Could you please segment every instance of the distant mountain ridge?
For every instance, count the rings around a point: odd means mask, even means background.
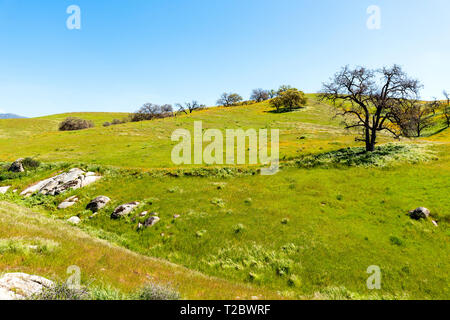
[[[25,117],[14,114],[9,113],[3,114],[0,113],[0,119],[12,119],[27,118]]]

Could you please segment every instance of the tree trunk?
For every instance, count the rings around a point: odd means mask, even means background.
[[[366,128],[366,152],[371,152],[375,151],[376,137],[376,130],[374,129]]]

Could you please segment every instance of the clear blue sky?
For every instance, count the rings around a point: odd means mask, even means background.
[[[317,92],[328,78],[346,64],[378,67],[395,63],[402,65],[410,75],[420,79],[424,85],[423,98],[440,97],[443,89],[450,90],[450,0],[413,1],[399,0],[275,0],[70,0],[0,0],[0,112],[10,112],[30,116],[79,111],[134,111],[146,102],[161,103],[183,102],[195,99],[212,106],[222,92],[238,92],[247,99],[253,88],[276,88],[282,84],[289,84],[308,92]],[[81,30],[66,29],[67,6],[77,4],[81,9]],[[370,5],[378,5],[381,9],[381,30],[370,30],[365,26],[369,15],[365,12]]]

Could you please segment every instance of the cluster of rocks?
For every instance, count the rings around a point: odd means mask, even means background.
[[[55,196],[63,193],[70,189],[78,189],[84,187],[97,181],[102,177],[97,175],[93,172],[86,172],[80,169],[75,168],[68,171],[70,172],[60,174],[54,177],[41,181],[34,185],[24,190],[20,195],[27,197],[37,192],[37,193],[45,195],[50,195]]]
[[[110,198],[105,196],[99,196],[97,197],[91,201],[89,203],[86,207],[86,209],[92,211],[93,215],[89,218],[93,218],[96,215],[98,211],[105,207],[110,201]],[[74,216],[69,219],[68,218],[68,222],[75,225],[80,223],[81,219],[77,216]],[[69,204],[71,202],[67,202],[68,200],[70,201],[74,201],[71,199],[76,199],[76,201],[78,201],[78,197],[71,197],[60,204],[60,206],[64,204],[65,203]]]
[[[23,273],[9,273],[4,275],[0,279],[0,300],[20,300],[28,298],[35,294],[39,294],[45,288],[51,288],[54,284],[53,282],[45,278],[34,275],[31,275]]]

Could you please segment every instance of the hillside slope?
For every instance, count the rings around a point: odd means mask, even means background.
[[[258,296],[262,298],[279,298],[276,294],[242,285],[235,285],[225,281],[209,277],[161,260],[145,257],[90,236],[86,233],[65,223],[42,216],[22,207],[0,201],[0,273],[21,272],[36,274],[55,280],[63,281],[68,278],[67,267],[75,265],[81,269],[82,283],[97,287],[111,288],[127,293],[136,289],[150,281],[157,283],[169,283],[179,291],[185,299],[234,299],[238,297],[249,299],[253,296]],[[38,250],[29,250],[23,246],[28,243],[38,246]]]
[[[207,109],[188,115],[181,115],[173,118],[118,125],[105,128],[100,125],[104,122],[117,118],[122,118],[123,114],[94,113],[58,115],[32,119],[0,121],[0,160],[13,161],[18,155],[34,157],[44,161],[76,161],[129,168],[171,168],[173,164],[170,158],[172,149],[176,143],[171,141],[171,136],[174,131],[181,128],[193,131],[194,121],[202,121],[204,129],[212,128],[221,130],[230,129],[280,129],[280,158],[293,158],[302,153],[320,152],[339,149],[345,146],[356,145],[353,135],[341,127],[339,119],[334,119],[331,107],[318,101],[314,95],[310,95],[306,108],[290,113],[273,114],[268,102],[246,106],[227,108],[220,107]],[[57,124],[69,115],[95,121],[96,127],[91,129],[73,132],[57,132]],[[380,141],[389,141],[382,137]]]

